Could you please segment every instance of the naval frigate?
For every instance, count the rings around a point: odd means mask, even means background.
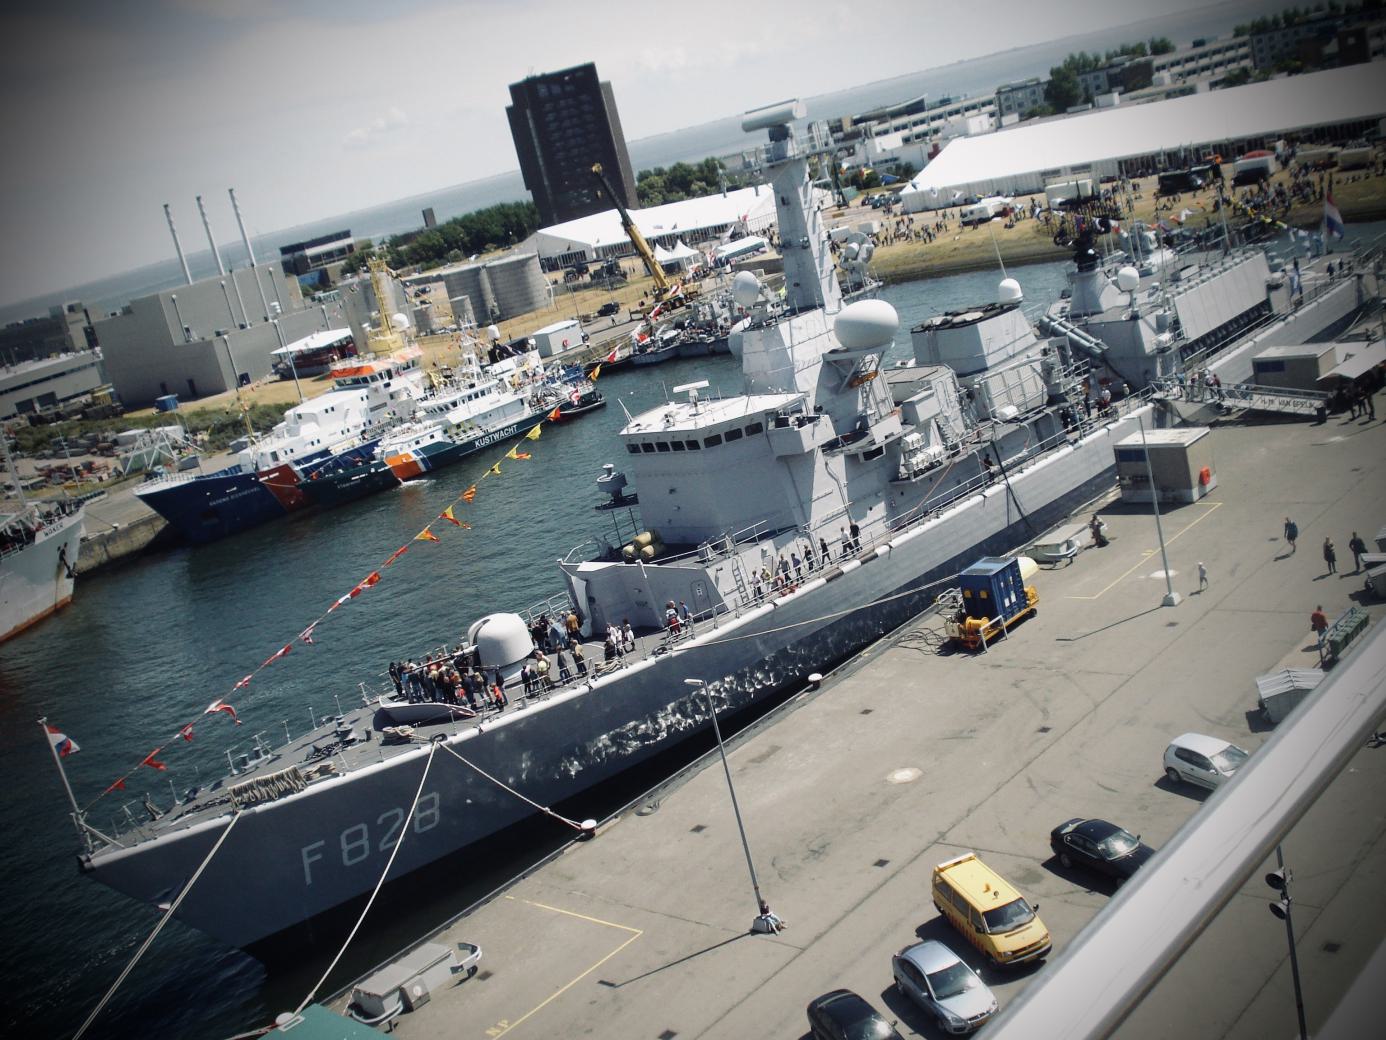
[[[785,270],[783,294],[768,291],[750,272],[738,276],[735,299],[745,315],[729,336],[743,369],[743,394],[713,398],[697,384],[680,389],[681,398],[634,416],[619,434],[639,492],[639,536],[623,544],[589,541],[560,559],[564,595],[592,637],[626,621],[644,633],[664,630],[669,603],[687,603],[694,623],[644,657],[623,657],[536,697],[515,694],[507,707],[485,718],[450,710],[400,743],[386,742],[387,701],[371,700],[278,749],[257,744],[226,778],[187,794],[119,834],[108,835],[81,821],[83,871],[135,899],[175,910],[184,923],[243,948],[371,891],[393,855],[392,879],[460,850],[534,813],[533,805],[580,804],[580,794],[711,726],[710,701],[720,716],[748,709],[842,660],[929,606],[944,584],[979,555],[1010,551],[1115,484],[1114,447],[1152,408],[1139,396],[1088,421],[1076,407],[1089,367],[1066,334],[1044,339],[1024,315],[1019,285],[1007,279],[996,301],[933,318],[912,330],[913,363],[893,369],[882,364],[899,324],[891,305],[876,299],[844,305],[808,167],[791,127],[804,108],[788,102],[747,114],[744,129],[769,133],[763,166],[775,194]],[[463,652],[487,671],[513,680],[534,651],[527,618],[498,612],[473,623]],[[1163,371],[1176,361],[1154,360],[1178,344],[1150,342],[1151,365]],[[685,681],[705,680],[708,700]]]

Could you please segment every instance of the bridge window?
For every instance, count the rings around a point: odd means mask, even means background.
[[[686,450],[685,442],[676,440],[671,443],[672,450],[676,452],[681,452]]]
[[[657,451],[659,452],[666,453],[670,451],[670,446],[668,442],[662,441],[658,441],[655,445]]]
[[[640,445],[641,450],[645,453],[654,453],[655,449],[653,444],[648,442],[642,442]]]
[[[686,442],[687,449],[691,451],[696,451],[701,449],[701,444],[696,440],[689,440]]]
[[[640,445],[636,443],[627,443],[626,447],[629,453],[634,454],[640,454]]]
[[[708,436],[704,440],[704,447],[711,448],[721,445],[723,441],[722,435],[718,434]]]
[[[745,427],[745,434],[748,436],[753,436],[762,433],[764,429],[763,423],[759,421],[752,423]]]
[[[734,428],[727,431],[725,435],[725,439],[728,443],[736,441],[742,438],[744,434],[742,430]]]

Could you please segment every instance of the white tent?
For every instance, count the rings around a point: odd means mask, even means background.
[[[1024,194],[1042,190],[1046,182],[1079,174],[1096,178],[1118,174],[1120,160],[1151,157],[1188,149],[1196,159],[1202,145],[1270,138],[1292,131],[1377,121],[1386,115],[1386,63],[1373,62],[1149,103],[1129,105],[1058,119],[1041,121],[985,135],[955,139],[901,192],[907,212],[953,206],[960,195]]]
[[[656,261],[665,267],[677,266],[680,270],[685,270],[704,259],[703,254],[697,250],[686,245],[682,240],[677,240],[672,248],[666,249],[660,245],[654,246],[654,254]]]
[[[774,193],[766,186],[736,190],[644,209],[629,209],[633,221],[652,246],[676,246],[689,239],[696,241],[719,236],[729,228],[742,223],[751,234],[769,228],[775,221]],[[541,229],[536,235],[535,248],[542,259],[569,262],[579,259],[593,260],[611,255],[628,255],[633,252],[617,211],[613,209]]]

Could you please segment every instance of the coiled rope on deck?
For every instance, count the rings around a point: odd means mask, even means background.
[[[346,939],[322,976],[294,1011],[292,1016],[297,1017],[315,997],[327,980],[354,939],[371,908],[391,870],[405,836],[411,828],[403,824],[386,864],[366,904]],[[436,741],[431,744],[424,768],[409,811],[404,818],[406,822],[412,820],[422,794],[436,750],[439,745]]]
[[[186,885],[142,944],[97,1005],[74,1035],[74,1040],[80,1040],[104,1009],[166,924],[174,916],[181,904],[218,852],[241,817],[239,812],[233,812],[230,821]]]

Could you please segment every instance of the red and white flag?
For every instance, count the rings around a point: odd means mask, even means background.
[[[247,687],[253,677],[253,673],[247,675],[234,684],[234,689],[243,689]]]
[[[189,723],[182,727],[179,731],[180,736],[187,742],[191,742],[193,739],[193,724]]]
[[[163,748],[155,748],[142,760],[141,765],[145,765],[158,771],[166,771],[167,767],[165,763],[156,760],[155,755],[160,752]]]
[[[262,667],[266,667],[276,660],[286,656],[292,651],[292,644],[286,644],[263,662]]]
[[[219,699],[210,704],[204,711],[204,714],[226,713],[234,720],[237,725],[241,724],[234,707]]]

